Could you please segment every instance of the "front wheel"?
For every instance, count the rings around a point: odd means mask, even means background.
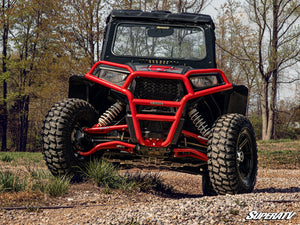
[[[94,107],[84,100],[78,99],[66,99],[57,103],[50,109],[45,118],[42,129],[42,147],[44,158],[48,167],[52,174],[56,176],[61,175],[68,175],[66,174],[75,175],[80,170],[87,158],[81,156],[76,152],[90,150],[93,146],[91,142],[85,134],[82,128],[90,127],[96,123],[98,115]]]
[[[208,173],[206,171],[206,173],[202,175],[202,191],[204,196],[216,196],[217,194],[214,190],[214,188],[213,187]]]
[[[213,187],[217,194],[236,194],[252,192],[256,181],[257,167],[257,147],[254,132],[251,123],[245,116],[238,114],[226,114],[217,119],[212,128],[209,139],[207,157],[208,155],[208,169],[209,177]]]

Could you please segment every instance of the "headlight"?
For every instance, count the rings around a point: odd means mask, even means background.
[[[129,73],[129,71],[126,70],[125,69],[123,73],[123,69],[116,68],[110,67],[105,67],[101,65],[95,69],[93,73],[93,75],[119,86],[122,86],[125,80]],[[126,73],[127,71],[128,73]]]
[[[216,75],[200,75],[196,76],[190,76],[189,78],[193,86],[198,89],[218,85],[218,79]]]
[[[127,74],[118,72],[105,70],[101,70],[99,76],[99,78],[101,78],[105,80],[120,86],[122,86],[127,76]]]

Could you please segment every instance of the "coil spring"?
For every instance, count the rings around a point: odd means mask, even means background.
[[[193,123],[202,136],[207,137],[208,137],[210,129],[209,129],[208,125],[203,117],[198,111],[198,110],[194,108],[195,109],[190,110],[188,114]]]
[[[101,127],[106,126],[117,116],[119,115],[119,114],[123,109],[123,104],[120,102],[118,101],[111,106],[102,114],[98,120],[98,123]]]

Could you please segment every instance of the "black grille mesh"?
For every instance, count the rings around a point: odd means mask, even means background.
[[[185,89],[183,87],[183,83],[181,80],[159,79],[155,78],[151,78],[139,77],[140,78],[135,78],[134,83],[134,89],[133,94],[135,98],[146,99],[162,100],[171,101],[180,101],[182,97],[183,97],[185,93]]]

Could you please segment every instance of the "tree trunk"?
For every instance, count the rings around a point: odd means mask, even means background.
[[[270,67],[270,71],[272,71],[272,83],[270,97],[270,104],[269,111],[268,126],[266,138],[268,140],[272,139],[272,137],[275,127],[275,122],[276,104],[276,100],[278,81],[278,19],[279,7],[278,2],[279,1],[275,0],[273,2],[273,22],[271,44],[271,56],[269,61]]]
[[[5,73],[7,72],[7,45],[8,41],[9,25],[9,20],[7,14],[6,16],[5,8],[9,9],[10,7],[10,1],[8,0],[6,4],[5,5],[5,0],[2,0],[3,21],[3,28],[2,41],[3,45],[2,54],[2,72],[6,77]],[[7,130],[8,120],[7,99],[7,82],[5,78],[3,81],[3,94],[2,113],[3,113],[2,118],[2,140],[1,151],[6,151],[7,149]]]
[[[99,19],[100,7],[99,2],[97,3],[96,12],[96,19],[95,17],[96,22],[95,27],[96,25],[96,61],[99,61],[100,59],[100,37],[101,39],[100,35],[101,31],[100,26],[100,17]]]
[[[18,146],[19,151],[24,152],[26,151],[27,141],[28,129],[29,123],[28,119],[29,109],[29,96],[27,95],[23,95],[25,96],[22,96],[19,103],[20,109],[20,118],[19,137],[19,142],[20,146]]]
[[[7,95],[7,83],[5,79],[3,82],[3,96],[2,113],[3,113],[2,118],[2,140],[1,151],[6,151],[7,149],[7,129],[8,119],[7,102],[6,103]]]
[[[269,117],[268,108],[268,81],[264,79],[263,81],[262,88],[262,94],[261,92],[262,98],[261,104],[262,118],[262,140],[268,140],[267,134],[268,124],[268,115]]]
[[[177,4],[177,12],[180,13],[182,12],[183,5],[182,0],[179,0]]]
[[[88,44],[87,53],[89,54],[89,58],[90,66],[93,66],[95,61],[95,48],[94,37],[94,33],[93,28],[95,23],[94,22],[93,7],[95,6],[91,5],[93,3],[89,3],[88,5],[89,9],[89,23],[87,24],[88,28],[87,27],[88,33]]]
[[[25,152],[26,151],[27,141],[27,136],[29,124],[28,116],[29,112],[29,95],[24,95],[18,97],[10,109],[11,119],[10,117],[11,121],[10,131],[12,135],[12,140],[14,144],[13,148],[17,151]]]

